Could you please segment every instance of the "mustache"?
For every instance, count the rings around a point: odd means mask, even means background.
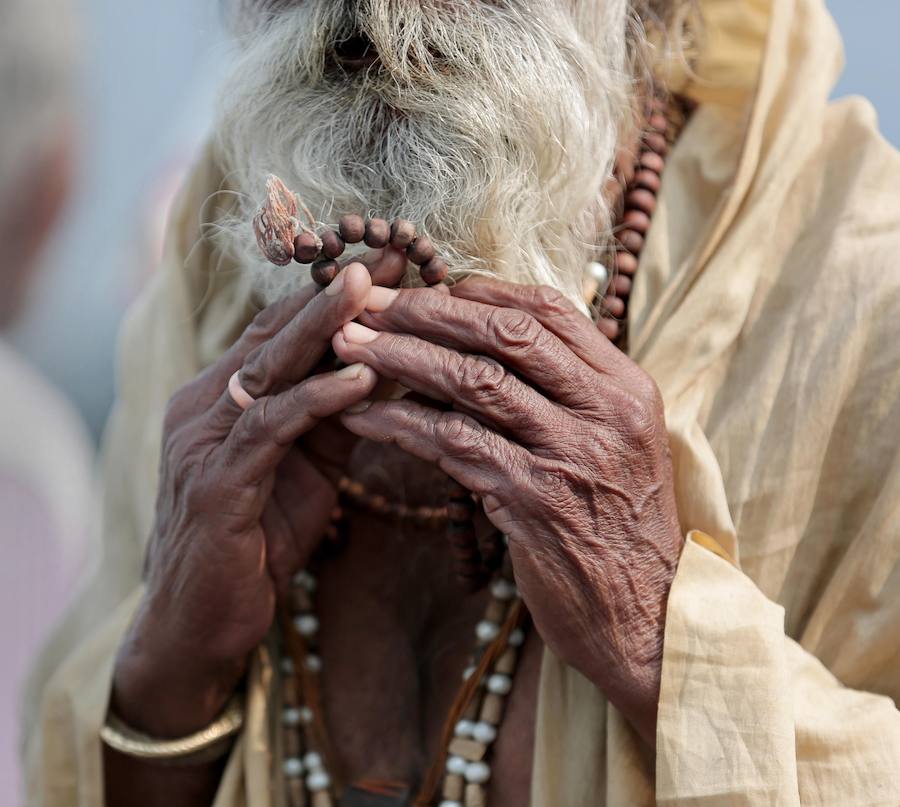
[[[291,0],[255,4],[252,11],[245,12],[244,22],[253,21],[253,33],[285,27],[293,32],[293,38],[281,53],[282,64],[290,63],[292,79],[310,87],[320,83],[367,84],[370,89],[380,83],[419,87],[441,77],[484,78],[484,67],[493,61],[483,53],[483,44],[498,36],[520,38],[525,42],[533,41],[535,32],[547,32],[540,22],[545,12],[538,0]]]

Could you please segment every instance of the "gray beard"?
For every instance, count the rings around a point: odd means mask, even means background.
[[[289,292],[308,277],[304,269],[277,271],[258,253],[250,222],[263,197],[266,175],[276,173],[299,195],[323,226],[333,226],[344,212],[408,218],[431,237],[457,277],[473,273],[490,274],[516,282],[553,285],[579,303],[583,266],[609,230],[610,212],[602,190],[611,173],[619,135],[630,122],[629,93],[633,84],[625,32],[630,15],[627,0],[503,0],[446,5],[406,0],[362,0],[351,14],[339,0],[307,0],[299,6],[256,19],[221,99],[216,140],[232,186],[242,193],[236,216],[221,226],[218,240],[256,276],[255,284],[270,301]],[[349,74],[336,70],[332,60],[335,44],[356,32],[368,37],[380,58],[371,69]]]

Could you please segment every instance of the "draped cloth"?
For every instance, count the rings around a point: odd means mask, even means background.
[[[672,154],[630,304],[630,354],[657,380],[665,401],[674,461],[679,516],[688,537],[671,592],[667,615],[656,754],[649,752],[596,688],[545,650],[539,690],[532,807],[584,807],[600,805],[897,805],[900,799],[900,679],[900,292],[900,156],[879,137],[874,111],[862,100],[827,102],[842,59],[839,38],[821,0],[699,0],[705,25],[695,73],[669,76],[672,85],[701,104]],[[104,718],[115,649],[138,599],[143,547],[152,526],[161,422],[168,396],[232,342],[250,317],[248,280],[199,239],[198,223],[216,215],[209,200],[223,179],[209,153],[195,171],[173,215],[164,266],[128,319],[122,338],[119,397],[106,442],[105,552],[99,577],[50,650],[52,659],[66,658],[50,680],[28,747],[32,804],[94,806],[102,804],[101,748],[97,734]],[[246,726],[232,754],[216,802],[217,807],[282,805],[271,694],[272,659],[261,647],[250,676]]]

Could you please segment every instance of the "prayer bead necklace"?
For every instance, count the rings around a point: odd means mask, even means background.
[[[451,807],[486,807],[491,757],[528,624],[528,615],[516,589],[504,537],[496,530],[478,542],[473,519],[480,504],[467,489],[450,480],[446,507],[411,507],[368,492],[362,484],[344,476],[337,483],[340,500],[326,532],[326,546],[343,546],[349,510],[366,510],[377,517],[434,529],[445,527],[460,584],[467,591],[476,591],[490,581],[490,598],[482,620],[476,624],[474,650],[445,726],[439,753],[412,802],[408,783],[373,779],[348,785],[341,802],[333,775],[335,756],[329,745],[321,699],[320,674],[323,668],[317,641],[319,621],[314,609],[316,578],[308,569],[298,572],[293,579],[289,601],[280,603],[281,652],[280,675],[283,777],[289,807],[332,807],[352,804],[354,793],[362,799],[359,803]],[[686,122],[687,106],[673,99],[652,99],[635,167],[621,179],[625,189],[612,261],[598,254],[585,270],[584,295],[598,313],[598,329],[624,349],[627,308],[635,272],[655,208],[667,153]],[[399,218],[389,225],[386,220],[345,215],[336,230],[317,232],[314,217],[276,176],[267,182],[267,202],[253,222],[260,248],[274,264],[311,263],[313,281],[327,286],[340,270],[337,261],[348,243],[364,242],[374,249],[389,245],[405,251],[428,286],[443,282],[449,269],[426,236],[418,234],[414,224]],[[298,221],[298,205],[309,223]]]
[[[499,552],[498,568],[490,584],[491,596],[483,617],[475,627],[475,649],[463,674],[463,685],[454,703],[439,753],[414,804],[428,805],[439,788],[442,807],[487,805],[486,785],[491,775],[489,756],[503,714],[505,698],[511,690],[520,649],[525,640],[527,614],[512,579],[512,569],[506,552]],[[306,569],[293,577],[289,608],[281,608],[282,769],[290,807],[333,807],[338,803],[331,770],[334,758],[328,746],[321,706],[319,676],[322,666],[317,639],[320,624],[313,605],[317,579]],[[464,491],[472,506],[465,511],[474,515],[476,503],[465,489],[454,486],[450,493],[455,497],[447,508],[412,508],[388,503],[381,497],[368,493],[362,485],[345,477],[338,484],[342,502],[333,512],[330,539],[335,540],[350,507],[362,507],[391,520],[402,518],[425,528],[441,522],[456,523],[446,512],[459,505],[460,491]],[[408,804],[408,784],[375,780],[350,785],[363,793],[381,796],[385,803]]]

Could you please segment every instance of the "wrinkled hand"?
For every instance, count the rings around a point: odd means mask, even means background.
[[[666,604],[682,543],[674,497],[669,445],[660,395],[652,379],[608,341],[585,316],[555,291],[473,278],[453,288],[452,296],[432,290],[373,290],[366,313],[336,333],[332,347],[345,362],[364,362],[380,374],[435,400],[454,404],[450,413],[406,400],[376,402],[363,412],[343,415],[344,425],[359,436],[396,443],[412,455],[438,464],[446,473],[483,498],[485,512],[496,528],[507,534],[517,584],[543,640],[564,661],[593,681],[650,743],[654,745]]]
[[[274,615],[276,593],[285,591],[294,572],[304,566],[321,541],[337,497],[334,488],[295,441],[310,434],[320,421],[371,395],[378,377],[360,364],[337,372],[317,373],[316,367],[330,347],[332,334],[363,311],[373,283],[369,271],[358,263],[348,266],[324,294],[312,285],[262,311],[226,355],[175,394],[165,417],[156,519],[145,568],[146,592],[117,658],[112,707],[126,722],[156,736],[180,736],[203,726],[221,709],[245,671],[248,655],[266,636]],[[384,256],[369,256],[373,276],[401,274],[407,262],[404,255],[386,252]],[[239,369],[241,385],[256,401],[243,412],[227,391],[229,377]]]

